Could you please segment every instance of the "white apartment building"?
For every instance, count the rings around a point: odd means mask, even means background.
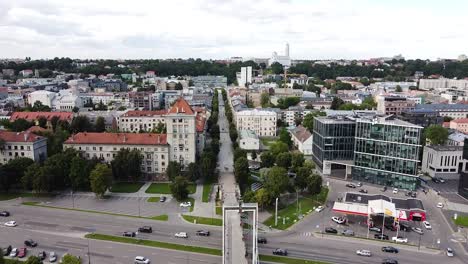
[[[159,123],[165,124],[166,122],[165,114],[169,112],[167,110],[143,111],[132,110],[128,111],[119,117],[117,117],[117,124],[119,131],[124,132],[135,132],[137,133],[141,131],[150,132],[157,127]]]
[[[69,148],[73,148],[79,151],[84,158],[90,159],[96,157],[101,159],[108,163],[110,163],[121,149],[136,149],[140,151],[143,156],[141,167],[143,173],[150,175],[157,176],[165,173],[169,160],[169,147],[166,134],[134,133],[92,133],[84,132],[73,135],[64,142],[64,149]]]
[[[271,111],[255,109],[249,109],[247,110],[242,110],[235,113],[236,125],[238,131],[245,130],[251,130],[255,132],[259,136],[276,136],[277,120],[277,115],[275,112]]]
[[[44,90],[38,90],[40,91],[36,91],[29,93],[27,96],[28,102],[31,106],[32,105],[37,101],[41,102],[43,104],[41,105],[47,106],[52,108],[54,99],[55,99],[56,95],[56,93]]]
[[[240,134],[239,146],[241,149],[248,150],[253,150],[258,151],[260,148],[260,142],[259,138],[253,131],[249,130],[241,130],[239,134]]]
[[[460,79],[461,80],[456,79],[440,78],[438,79],[420,79],[419,82],[419,89],[424,90],[436,89],[443,88],[451,88],[468,89],[468,80]]]
[[[463,146],[430,145],[424,147],[423,154],[422,167],[422,171],[428,173],[431,177],[437,176],[441,176],[445,178],[458,179],[459,168],[460,164],[463,172],[468,171],[468,161],[462,158],[463,150]]]
[[[29,132],[22,132],[0,131],[0,139],[4,141],[4,145],[0,149],[0,164],[6,164],[10,160],[21,157],[29,158],[37,162],[44,161],[47,157],[47,139]]]
[[[241,72],[239,73],[237,73],[237,81],[239,86],[244,87],[245,87],[245,84],[251,84],[252,82],[252,67],[250,66],[246,67],[241,67]]]
[[[309,130],[301,125],[294,129],[290,130],[291,138],[295,147],[303,154],[306,155],[312,155],[313,137]]]

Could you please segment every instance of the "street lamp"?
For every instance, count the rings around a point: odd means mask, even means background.
[[[137,192],[138,196],[138,216],[141,217],[141,213],[140,202],[140,194],[141,193]]]

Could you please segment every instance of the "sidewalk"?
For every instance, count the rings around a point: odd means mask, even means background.
[[[194,209],[192,212],[187,212],[186,214],[195,216],[199,216],[213,218],[221,218],[221,216],[216,215],[215,208],[215,203],[211,201],[206,203],[202,202],[203,188],[203,184],[197,184],[196,191],[194,194],[190,195],[190,197],[194,198],[195,202]]]

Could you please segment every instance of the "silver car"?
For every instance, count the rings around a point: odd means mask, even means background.
[[[57,254],[54,252],[50,252],[49,255],[49,262],[53,263],[57,261]]]

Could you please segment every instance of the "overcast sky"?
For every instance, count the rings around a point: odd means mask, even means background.
[[[0,0],[0,57],[7,58],[30,56],[34,59],[60,57],[85,58],[189,58],[220,59],[235,56],[268,58],[275,49],[282,55],[286,41],[290,43],[290,54],[293,59],[321,59],[336,58],[357,59],[373,57],[391,56],[402,53],[406,58],[455,58],[461,54],[468,54],[468,20],[466,16],[468,1],[459,0],[287,0],[127,0]]]

